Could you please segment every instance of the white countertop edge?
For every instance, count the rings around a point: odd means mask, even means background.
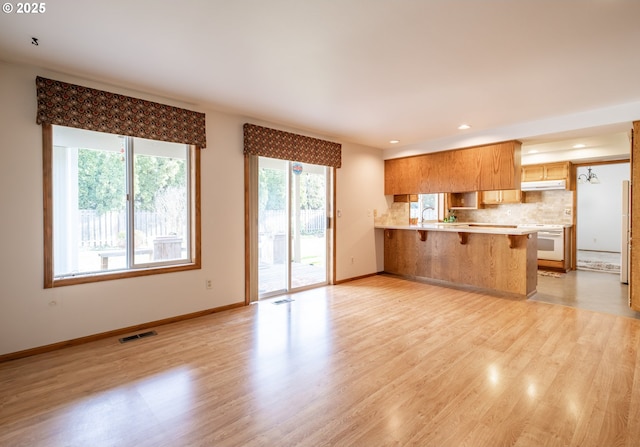
[[[542,230],[530,228],[525,229],[521,228],[497,228],[475,227],[465,227],[464,224],[425,224],[423,225],[376,225],[375,228],[378,229],[412,230],[439,231],[446,232],[494,234],[511,235],[524,235],[536,233]]]

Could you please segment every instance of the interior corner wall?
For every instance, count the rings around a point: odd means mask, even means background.
[[[248,121],[260,123],[242,116],[228,114],[144,93],[32,67],[0,62],[0,139],[3,161],[0,165],[0,202],[3,212],[0,241],[3,252],[0,262],[0,355],[11,353],[227,305],[244,302],[244,189],[243,124]],[[42,128],[35,123],[36,109],[35,79],[38,75],[207,113],[207,147],[201,153],[201,185],[202,269],[47,289],[43,288]],[[343,143],[343,167],[337,170],[337,207],[344,211],[337,224],[337,279],[369,274],[381,270],[381,253],[376,251],[373,217],[367,218],[368,211],[383,205],[383,164],[381,150]],[[214,288],[206,290],[206,280],[211,280]]]
[[[336,208],[338,215],[336,222],[337,233],[336,242],[336,281],[360,277],[382,271],[384,266],[382,230],[374,230],[374,217],[376,213],[386,212],[387,204],[384,194],[384,162],[382,158],[382,150],[353,144],[343,144],[342,159],[342,167],[336,170]]]

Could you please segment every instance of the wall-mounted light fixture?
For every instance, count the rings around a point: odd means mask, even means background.
[[[601,182],[600,181],[595,173],[592,173],[592,170],[589,166],[587,174],[580,174],[578,177],[578,183],[585,183],[598,184]]]

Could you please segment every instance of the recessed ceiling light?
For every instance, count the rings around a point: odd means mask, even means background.
[[[460,130],[465,130],[471,128],[471,126],[467,124],[462,124],[457,128]]]
[[[394,144],[396,144],[400,142],[401,141],[397,140],[393,139],[395,140],[390,140],[389,143]]]
[[[528,151],[529,154],[533,154],[538,153],[538,150],[532,149]]]
[[[575,149],[584,148],[587,146],[584,144],[580,144],[582,143],[573,145],[574,150]]]

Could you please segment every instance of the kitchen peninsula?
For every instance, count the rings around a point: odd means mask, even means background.
[[[379,225],[374,228],[384,232],[384,271],[410,278],[427,280],[443,284],[471,286],[523,297],[531,296],[536,292],[537,282],[537,230],[518,228],[508,225],[500,225],[465,223],[444,224],[440,223],[418,225]]]

